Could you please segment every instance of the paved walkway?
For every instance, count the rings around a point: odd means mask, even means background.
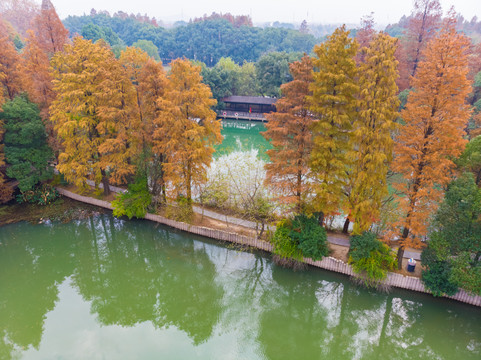
[[[202,214],[207,217],[222,221],[228,222],[228,223],[245,227],[254,229],[259,228],[262,224],[251,221],[230,216],[224,214],[220,214],[216,212],[210,210],[204,209],[198,206],[193,206],[193,211],[199,214]],[[271,225],[265,226],[270,230],[275,231],[277,226]]]
[[[202,214],[207,217],[232,224],[249,228],[254,229],[259,228],[261,224],[251,221],[230,216],[223,214],[218,213],[211,210],[203,209],[198,206],[193,206],[193,211],[199,214]],[[349,237],[343,234],[338,234],[328,233],[327,240],[331,243],[337,245],[349,247],[350,246]],[[405,250],[403,258],[412,258],[416,260],[416,261],[420,261],[420,257],[421,253],[416,251],[409,251]],[[110,190],[117,193],[126,191],[125,189],[117,187],[110,185]],[[276,225],[269,225],[265,227],[272,231],[276,230]],[[87,183],[91,186],[95,185],[93,181],[87,180]],[[103,189],[103,184],[100,182],[99,187]]]

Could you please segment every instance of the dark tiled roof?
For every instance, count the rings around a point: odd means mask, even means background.
[[[255,104],[270,105],[274,104],[277,100],[276,98],[263,97],[245,96],[229,96],[222,99],[222,102],[235,103]]]

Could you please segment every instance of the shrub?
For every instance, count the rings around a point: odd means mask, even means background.
[[[327,238],[325,230],[319,225],[314,217],[309,217],[302,214],[291,220],[284,220],[279,223],[273,237],[272,241],[274,245],[274,252],[278,260],[285,260],[292,259],[298,262],[302,261],[303,257],[309,257],[314,260],[318,260],[327,255],[328,251]],[[286,264],[286,261],[275,261],[284,265],[293,266],[290,264]]]
[[[394,253],[389,247],[378,240],[375,234],[370,232],[365,232],[362,234],[351,237],[350,242],[350,251],[349,262],[352,266],[355,273],[357,273],[361,283],[368,287],[378,287],[381,281],[386,278],[388,271],[394,269],[397,263],[397,260]]]
[[[450,296],[455,294],[458,290],[458,286],[450,280],[451,276],[451,268],[450,264],[446,261],[433,261],[426,269],[422,271],[422,280],[425,286],[431,291],[434,296],[442,296],[445,294]]]
[[[43,185],[35,187],[33,190],[29,190],[21,193],[22,194],[17,195],[16,199],[18,203],[31,203],[39,205],[46,205],[51,203],[55,200],[60,197],[60,195],[57,190],[53,187],[47,184],[43,184]]]
[[[301,251],[298,247],[296,242],[290,237],[292,223],[288,220],[283,220],[278,223],[277,228],[273,236],[272,241],[274,248],[274,253],[282,258],[292,258],[297,260],[302,261],[303,256]]]
[[[118,217],[126,215],[130,219],[133,217],[140,218],[144,218],[152,199],[148,189],[146,178],[141,178],[133,184],[129,184],[127,192],[117,194],[116,199],[112,203],[114,216]]]
[[[289,235],[298,248],[306,258],[308,257],[314,260],[320,260],[329,253],[327,242],[327,237],[325,229],[319,225],[317,219],[313,217],[309,217],[303,214],[299,214],[292,221],[291,230]]]

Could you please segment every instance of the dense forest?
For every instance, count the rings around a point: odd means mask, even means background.
[[[238,64],[242,64],[244,61],[253,62],[257,61],[261,55],[274,51],[285,52],[310,52],[318,40],[313,36],[296,30],[275,27],[265,28],[253,27],[249,20],[242,23],[236,22],[234,18],[232,22],[222,17],[215,17],[203,18],[171,29],[167,29],[144,22],[139,21],[131,17],[123,18],[115,14],[111,16],[104,13],[92,15],[80,16],[69,16],[63,21],[70,34],[79,34],[89,39],[103,38],[113,46],[130,46],[140,39],[150,41],[157,47],[160,57],[164,61],[181,57],[202,61],[209,66],[213,66],[223,57],[229,57]]]

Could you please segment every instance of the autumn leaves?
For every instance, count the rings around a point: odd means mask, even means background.
[[[277,112],[269,115],[265,136],[271,140],[274,148],[268,152],[272,163],[267,165],[269,184],[284,193],[282,198],[288,202],[295,203],[297,212],[318,212],[322,221],[325,216],[332,216],[343,210],[355,224],[355,232],[359,233],[368,229],[379,216],[380,203],[387,193],[386,175],[392,155],[392,133],[398,106],[396,80],[397,76],[395,56],[396,40],[382,33],[372,35],[368,46],[358,51],[358,42],[349,36],[349,32],[343,27],[336,30],[325,43],[315,47],[316,58],[311,59],[307,56],[290,66],[294,80],[282,87],[284,97],[277,102]],[[358,64],[355,59],[356,55],[362,53],[364,61]]]
[[[400,238],[401,251],[406,246],[417,246],[426,233],[429,221],[443,195],[443,190],[453,178],[455,168],[453,160],[461,154],[465,145],[464,130],[470,115],[470,108],[464,103],[471,88],[466,77],[469,40],[463,35],[456,33],[452,19],[447,19],[442,29],[429,43],[418,64],[406,108],[399,115],[397,94],[398,64],[395,55],[398,41],[383,33],[370,32],[369,39],[361,49],[344,28],[337,29],[326,42],[315,47],[313,59],[306,57],[290,66],[294,81],[282,86],[283,98],[279,100],[277,112],[269,115],[266,135],[275,147],[268,152],[272,162],[268,166],[268,184],[282,193],[281,200],[295,204],[297,211],[319,212],[321,218],[343,213],[354,223],[354,233],[362,233],[380,219],[380,209],[388,194],[387,174],[390,168],[397,174],[391,182],[397,192],[396,213],[400,215],[389,223],[393,238]],[[396,123],[398,116],[403,120]]]
[[[212,145],[221,140],[220,123],[211,107],[215,104],[208,86],[201,83],[200,68],[184,59],[172,61],[170,75],[166,76],[161,64],[154,62],[140,50],[127,48],[117,61],[109,48],[100,42],[95,43],[76,37],[71,45],[66,45],[64,52],[57,53],[52,60],[55,80],[54,90],[58,96],[51,106],[51,117],[63,146],[58,159],[58,170],[71,182],[81,187],[85,187],[89,178],[93,178],[98,185],[102,181],[106,189],[109,181],[116,183],[128,183],[138,171],[137,167],[140,156],[147,165],[143,168],[144,176],[161,185],[159,195],[165,201],[165,186],[168,182],[176,192],[184,194],[189,200],[192,196],[192,187],[202,180],[214,150]],[[154,163],[160,170],[151,168]]]

